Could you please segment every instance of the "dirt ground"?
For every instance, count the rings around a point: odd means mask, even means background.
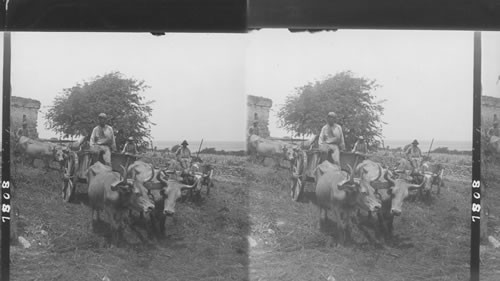
[[[327,247],[328,235],[319,232],[319,211],[314,202],[314,183],[309,183],[306,187],[306,193],[302,202],[292,202],[289,193],[289,172],[285,170],[278,171],[249,163],[248,168],[252,173],[249,179],[251,232],[250,259],[250,280],[345,280],[368,281],[437,280],[468,280],[470,275],[470,185],[471,169],[460,165],[454,168],[452,163],[448,163],[445,175],[445,187],[441,189],[441,195],[433,194],[433,199],[430,203],[416,202],[405,202],[403,214],[394,220],[395,234],[400,237],[395,245],[380,249],[369,243],[361,233],[353,233],[358,243],[347,247]]]
[[[500,205],[495,203],[500,197],[500,175],[499,171],[500,167],[498,163],[491,162],[481,166],[481,169],[483,184],[486,183],[486,197],[482,198],[482,205],[485,206],[483,202],[487,200],[489,212],[487,229],[488,227],[488,235],[491,236],[500,241]],[[480,256],[481,260],[480,267],[480,280],[493,281],[500,280],[500,248],[495,248],[486,240],[481,242],[480,251]],[[484,216],[484,208],[481,212],[481,216]]]
[[[203,192],[204,200],[200,203],[186,202],[177,204],[175,219],[167,220],[167,237],[159,241],[141,242],[135,232],[128,230],[125,234],[127,245],[117,248],[108,244],[109,230],[105,224],[96,227],[97,231],[93,232],[90,227],[90,209],[87,205],[86,184],[78,185],[78,195],[74,203],[63,203],[61,196],[61,174],[54,170],[47,172],[41,168],[20,167],[12,173],[18,187],[15,201],[20,209],[19,234],[30,242],[31,247],[26,249],[19,245],[11,245],[11,280],[85,280],[135,280],[139,281],[170,280],[248,280],[248,257],[247,234],[249,230],[248,203],[248,188],[241,179],[245,177],[241,168],[243,159],[221,157],[210,159],[215,166],[214,185],[208,198]]]
[[[319,232],[318,221],[319,212],[314,203],[314,184],[308,184],[303,202],[292,202],[289,193],[290,171],[250,163],[245,157],[202,155],[203,160],[215,166],[215,187],[201,203],[188,202],[178,203],[176,217],[167,222],[167,237],[159,241],[141,242],[133,231],[126,231],[128,244],[121,247],[108,246],[106,225],[101,225],[95,233],[90,228],[90,211],[86,201],[86,184],[79,185],[77,199],[72,203],[63,203],[61,196],[61,174],[54,170],[48,172],[39,168],[20,167],[12,174],[18,186],[15,200],[20,211],[19,234],[31,243],[31,247],[26,249],[19,245],[11,246],[11,280],[234,280],[310,280],[365,281],[440,280],[469,280],[470,236],[470,169],[461,164],[454,168],[452,159],[448,165],[449,169],[445,174],[445,186],[438,197],[434,193],[432,202],[406,202],[401,216],[394,219],[395,233],[399,238],[395,245],[380,249],[373,246],[358,232],[353,233],[358,244],[345,247],[326,247],[328,236]]]

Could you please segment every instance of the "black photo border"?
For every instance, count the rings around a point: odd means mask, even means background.
[[[10,212],[3,206],[10,205],[10,38],[9,32],[35,31],[40,32],[149,32],[156,36],[168,32],[185,32],[244,33],[251,29],[270,28],[287,28],[292,31],[302,31],[311,32],[325,30],[350,29],[449,30],[492,31],[500,31],[500,0],[480,0],[476,1],[460,0],[352,0],[155,0],[148,1],[132,0],[88,0],[81,0],[70,3],[64,0],[24,0],[12,1],[2,0],[0,12],[0,26],[4,34],[2,152],[2,217],[10,217]],[[480,204],[480,187],[473,183],[480,180],[481,164],[480,144],[481,132],[481,71],[480,32],[474,32],[474,88],[471,103],[473,107],[473,153],[471,213],[471,239],[470,280],[474,281],[479,280],[479,220],[473,218],[481,215],[481,211],[475,211],[474,204]],[[2,219],[2,259],[1,280],[9,280],[9,244],[10,221]]]

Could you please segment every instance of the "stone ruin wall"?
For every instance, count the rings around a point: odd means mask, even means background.
[[[270,110],[272,106],[272,100],[267,98],[249,95],[247,97],[247,133],[249,128],[253,127],[254,121],[258,121],[258,125],[260,136],[266,138],[270,136],[269,126],[269,118]]]
[[[30,138],[37,139],[38,137],[37,126],[38,114],[41,104],[39,101],[32,99],[11,96],[11,131],[16,133],[19,128],[22,128],[23,115],[25,115],[27,122],[27,126]]]

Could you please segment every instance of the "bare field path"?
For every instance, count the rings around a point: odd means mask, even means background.
[[[84,281],[95,280],[127,281],[204,280],[246,280],[248,275],[247,234],[249,230],[248,205],[248,190],[242,179],[241,168],[244,158],[220,156],[201,156],[216,165],[214,180],[215,185],[209,197],[202,193],[204,200],[200,203],[186,202],[177,204],[175,219],[167,220],[167,238],[159,241],[141,242],[133,231],[126,231],[127,245],[118,248],[109,246],[106,242],[106,225],[95,234],[90,228],[90,211],[86,201],[86,184],[78,185],[77,197],[74,203],[63,203],[60,194],[61,176],[58,171],[46,172],[42,169],[35,169],[28,167],[19,167],[13,175],[18,187],[16,202],[20,210],[19,234],[30,242],[31,247],[26,249],[19,245],[11,246],[11,280],[62,280]]]
[[[326,247],[327,236],[319,232],[319,212],[314,203],[314,184],[310,183],[306,186],[305,198],[300,202],[292,202],[289,192],[290,171],[278,170],[251,164],[246,165],[249,170],[250,217],[252,225],[250,243],[250,280],[260,281],[281,280],[327,280],[331,276],[336,280],[379,281],[426,280],[469,280],[470,240],[470,169],[463,163],[454,163],[450,160],[447,164],[448,168],[445,184],[438,197],[434,192],[431,204],[420,202],[405,202],[403,214],[394,220],[395,233],[401,240],[394,246],[388,246],[384,249],[378,249],[368,243],[361,233],[354,233],[354,238],[360,243],[347,247]]]

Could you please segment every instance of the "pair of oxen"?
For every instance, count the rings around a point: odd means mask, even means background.
[[[112,231],[112,243],[118,243],[123,240],[123,232],[132,211],[140,213],[141,218],[149,220],[148,233],[162,237],[165,233],[165,217],[174,215],[176,203],[186,191],[199,189],[202,178],[202,173],[196,173],[194,183],[190,185],[182,183],[177,177],[176,170],[158,169],[150,164],[140,161],[136,161],[126,169],[123,167],[123,174],[113,171],[110,167],[98,162],[89,167],[87,171],[89,205],[92,211],[91,222],[93,226],[95,219],[100,221],[100,211],[106,212]],[[200,166],[200,171],[207,166]]]
[[[320,212],[320,230],[325,232],[328,219],[328,211],[332,211],[334,221],[337,225],[338,235],[338,242],[342,244],[353,239],[351,235],[353,220],[359,221],[361,214],[361,210],[368,213],[367,218],[371,218],[373,213],[377,215],[377,235],[383,240],[390,240],[393,236],[393,217],[401,215],[404,200],[415,190],[430,189],[433,183],[429,177],[425,177],[419,185],[408,182],[406,178],[394,178],[391,171],[380,164],[370,160],[365,160],[354,168],[348,165],[349,171],[343,170],[338,166],[325,160],[315,169],[316,186],[315,190],[317,202]],[[360,228],[360,224],[355,224]]]

